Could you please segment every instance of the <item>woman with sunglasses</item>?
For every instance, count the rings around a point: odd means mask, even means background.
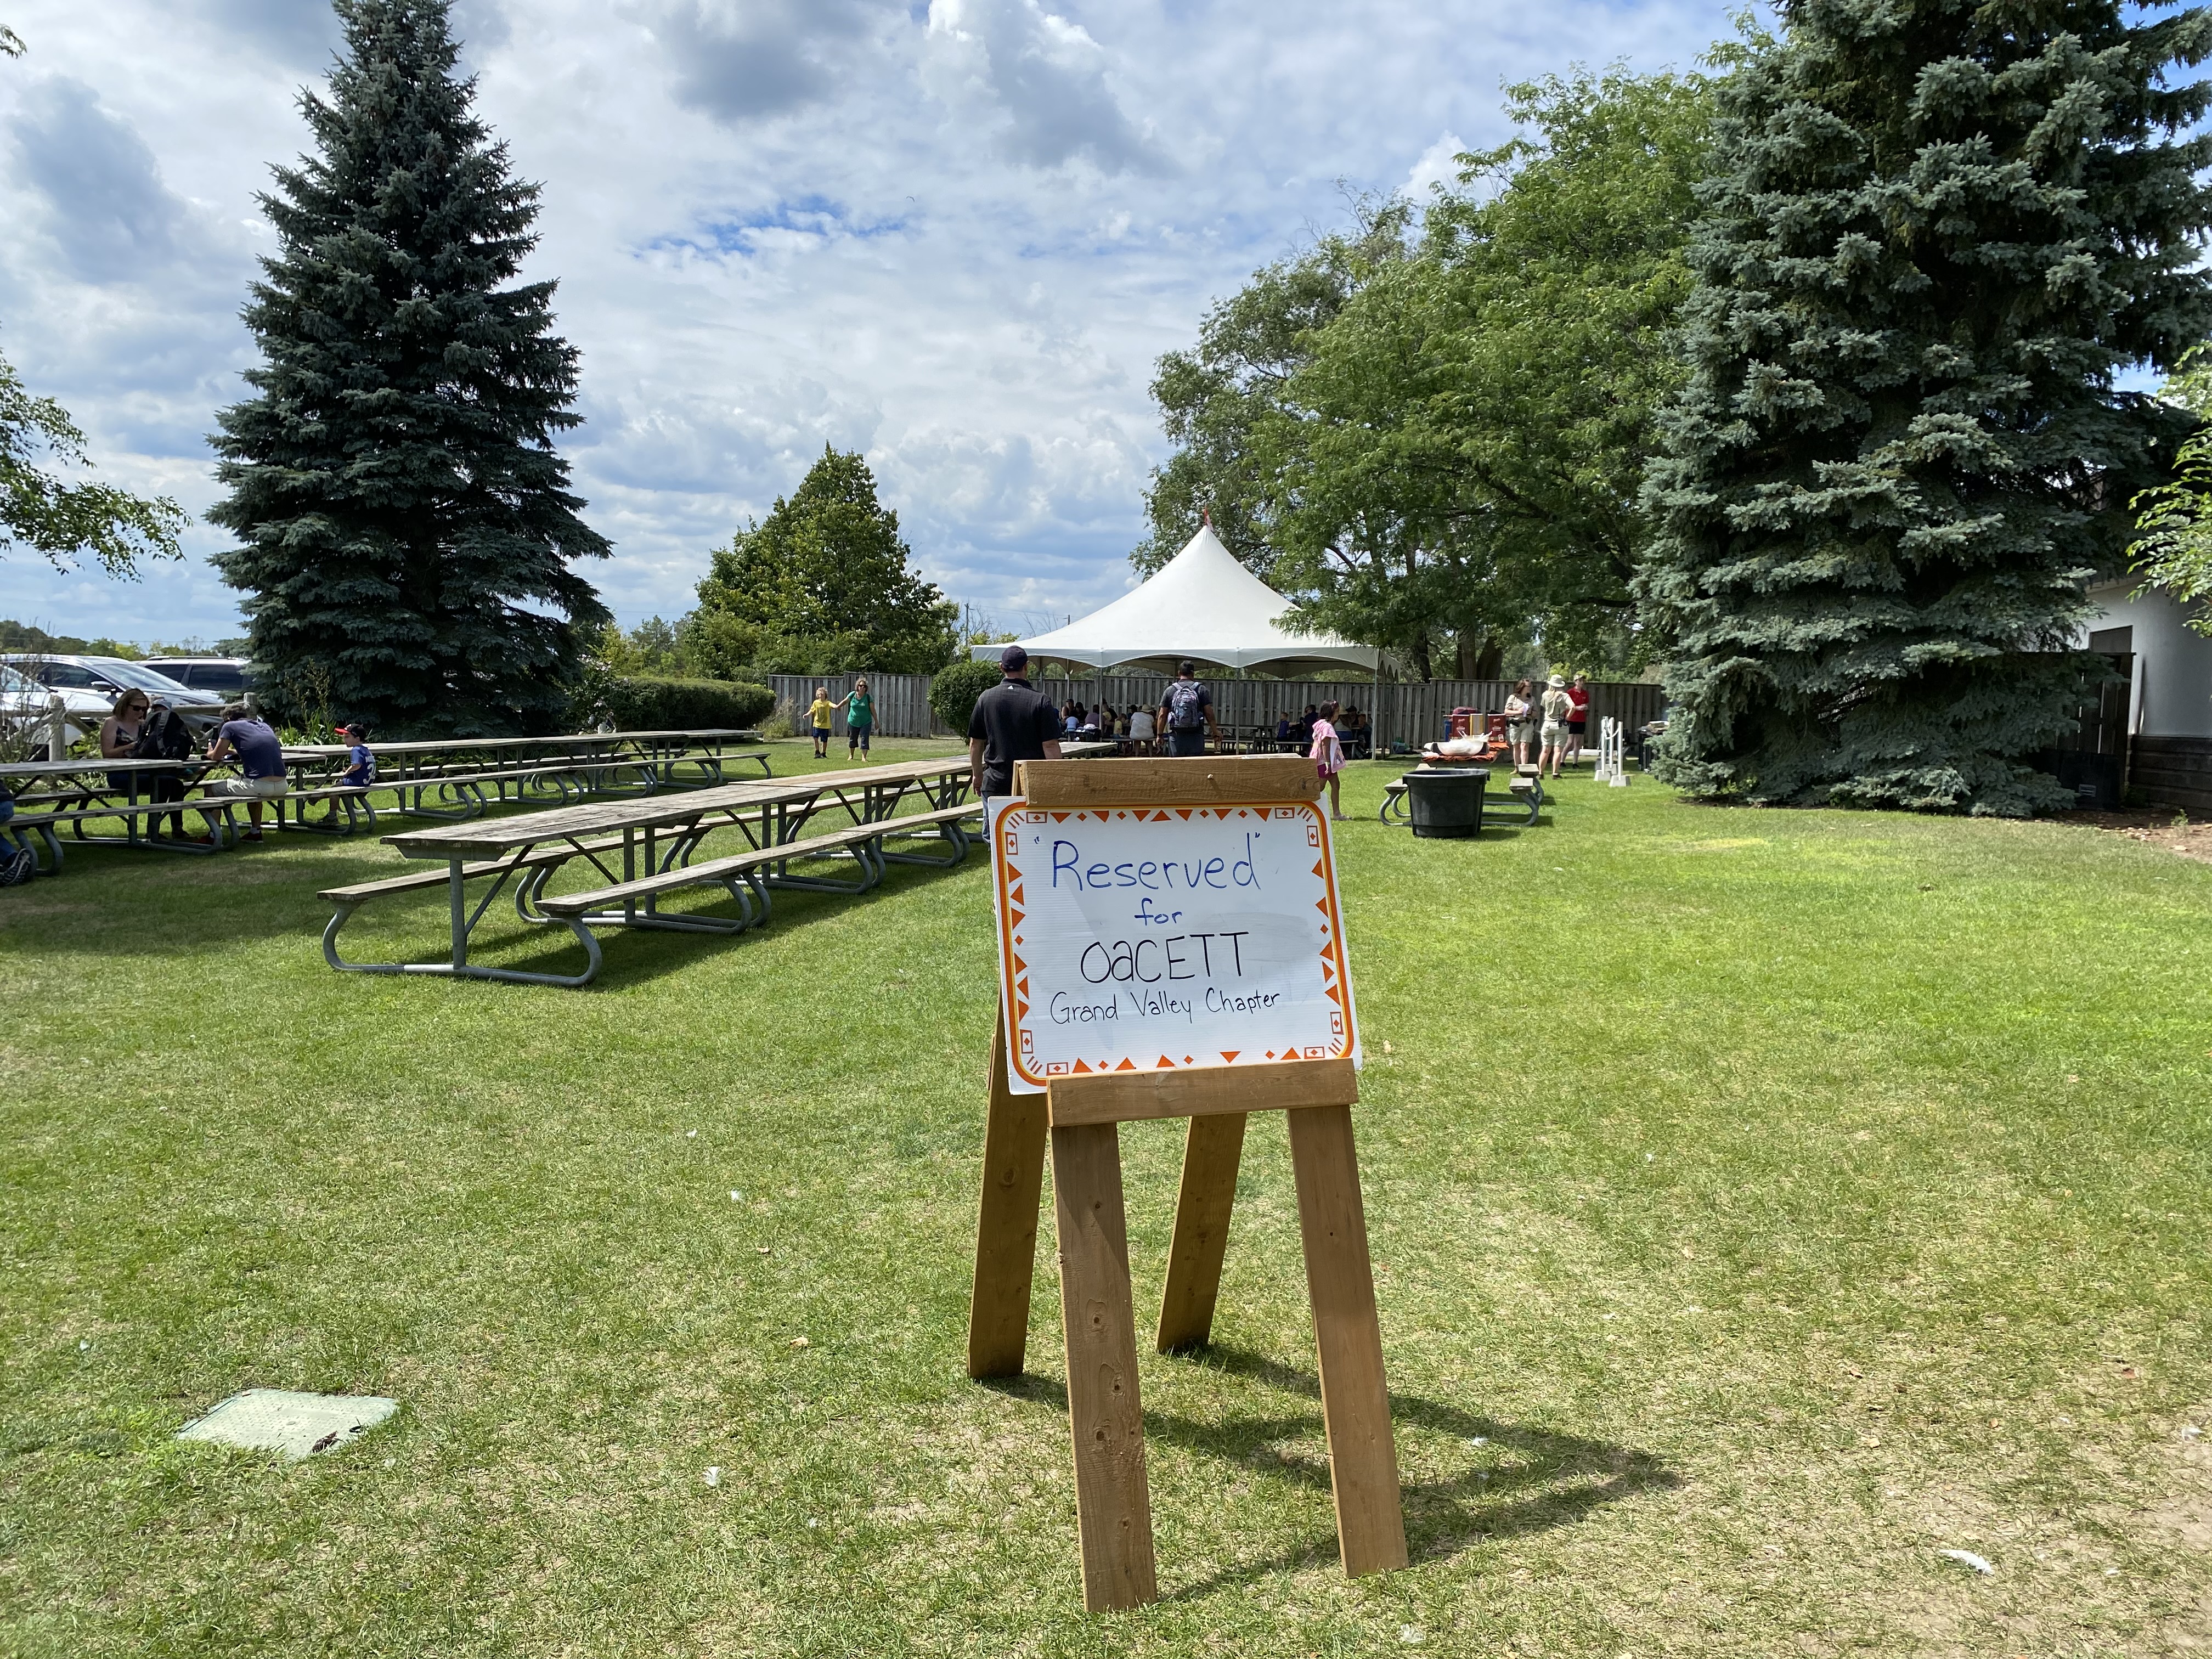
[[[145,692],[128,688],[119,695],[111,714],[100,727],[99,740],[102,757],[112,760],[132,758],[151,704]],[[144,781],[129,771],[111,771],[106,777],[111,787],[119,792],[134,793]]]

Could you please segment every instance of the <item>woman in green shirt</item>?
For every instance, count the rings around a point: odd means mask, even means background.
[[[844,712],[848,732],[848,760],[867,753],[875,712],[866,678],[857,678],[846,702]]]

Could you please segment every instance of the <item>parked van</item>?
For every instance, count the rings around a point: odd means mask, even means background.
[[[160,672],[194,690],[210,693],[227,701],[240,701],[246,692],[256,690],[257,678],[247,659],[208,656],[145,659],[141,665]]]

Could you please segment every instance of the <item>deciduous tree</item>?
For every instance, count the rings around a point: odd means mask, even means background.
[[[763,672],[807,673],[856,670],[928,673],[954,656],[958,608],[915,569],[895,512],[879,505],[873,475],[860,455],[825,447],[796,490],[714,554],[690,628],[704,641],[710,635],[735,647],[744,628],[757,631],[755,663]]]

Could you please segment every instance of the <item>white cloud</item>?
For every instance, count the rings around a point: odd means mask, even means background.
[[[1166,161],[1124,113],[1108,79],[1109,55],[1080,24],[1044,10],[1036,0],[930,0],[928,32],[934,47],[932,89],[957,109],[1005,118],[993,140],[1000,155],[1024,167],[1051,167],[1081,158],[1107,171],[1166,172]]]
[[[1471,148],[1454,132],[1447,131],[1432,143],[1414,162],[1401,191],[1417,205],[1428,203],[1437,187],[1452,188],[1459,183],[1460,163],[1456,158]]]
[[[521,176],[543,184],[542,240],[528,274],[558,278],[558,325],[582,350],[582,428],[562,441],[591,520],[618,549],[591,574],[625,618],[683,610],[714,546],[794,485],[824,442],[864,447],[922,565],[955,597],[1006,619],[1079,612],[1124,590],[1146,474],[1164,450],[1146,389],[1160,352],[1188,343],[1205,304],[1344,211],[1338,180],[1358,191],[1412,187],[1449,160],[1444,146],[1500,143],[1499,84],[1600,55],[1644,68],[1686,64],[1728,25],[1719,0],[1650,0],[1630,9],[1586,0],[1536,11],[1493,0],[1291,0],[1201,8],[1169,0],[468,0],[454,12],[480,104]],[[337,32],[315,0],[19,0],[9,15],[31,55],[0,64],[0,349],[85,425],[105,475],[204,509],[218,497],[204,437],[256,356],[237,315],[268,237],[253,196],[307,145],[297,91],[322,71]],[[126,637],[233,632],[236,602],[201,561],[224,537],[202,525],[187,539],[195,561],[131,586],[48,574],[20,555],[0,565],[0,614]]]

